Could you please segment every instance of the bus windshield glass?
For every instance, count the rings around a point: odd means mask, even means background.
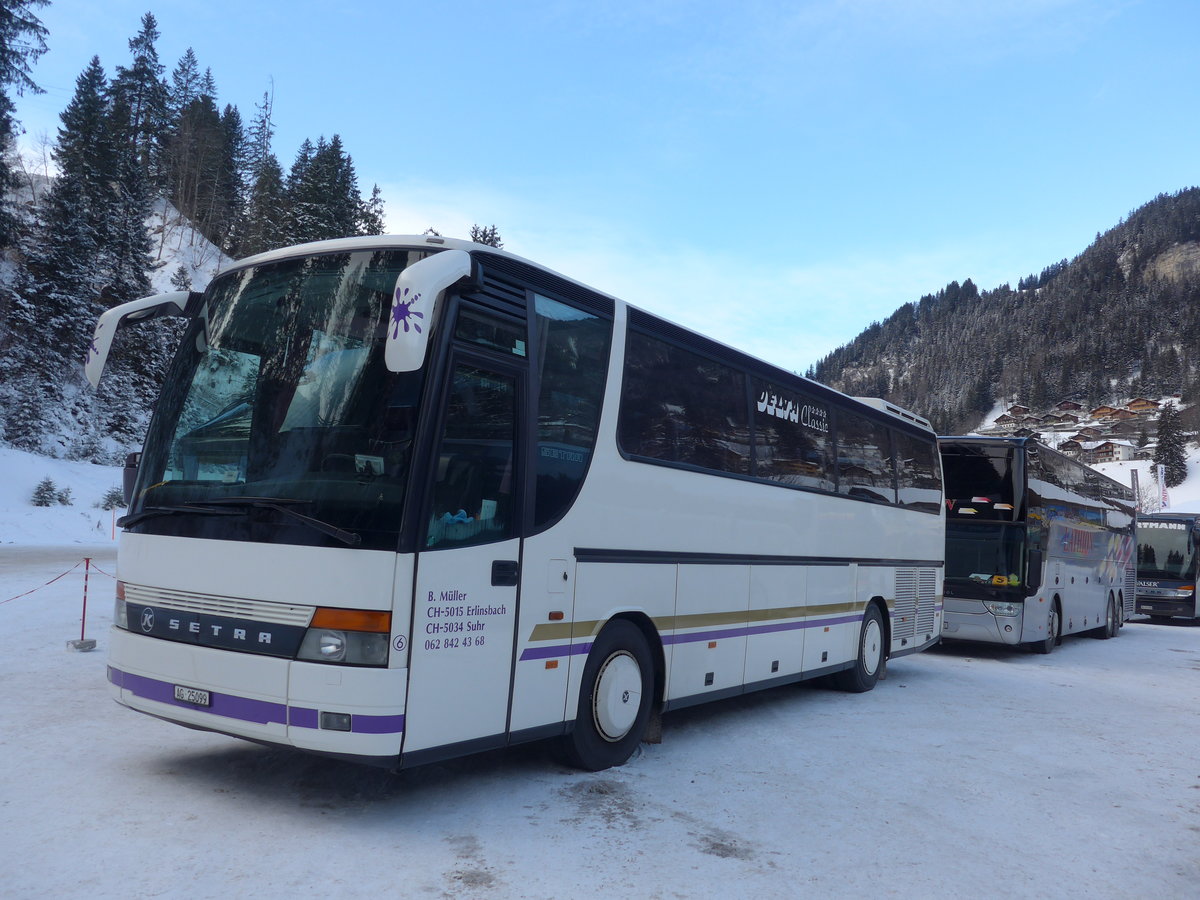
[[[1178,580],[1188,580],[1194,577],[1195,547],[1188,522],[1141,520],[1137,526],[1137,575],[1139,579]]]
[[[996,587],[1019,587],[1022,583],[1025,560],[1025,528],[1021,525],[951,521],[947,525],[945,581],[949,583],[984,585]]]
[[[398,250],[372,250],[294,258],[236,270],[215,280],[170,369],[146,442],[127,526],[133,531],[219,539],[392,549],[396,547],[424,373],[391,373],[385,368],[383,346],[397,274],[425,254]]]
[[[948,518],[955,519],[966,517],[991,520],[1016,521],[1022,513],[1021,504],[1017,501],[1016,452],[1012,446],[963,443],[959,444],[943,444],[942,451],[945,485],[945,496]]]

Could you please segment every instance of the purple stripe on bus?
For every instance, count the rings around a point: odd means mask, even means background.
[[[586,654],[591,650],[592,642],[582,644],[568,645],[559,645],[529,648],[522,652],[520,661],[540,659],[557,658],[568,656]]]
[[[289,707],[289,726],[315,729],[318,728],[319,720],[318,711],[315,709],[299,707]]]
[[[289,707],[284,704],[241,697],[210,691],[211,706],[203,707],[178,701],[174,697],[174,684],[125,672],[109,666],[108,678],[113,684],[142,698],[182,708],[260,724],[287,724],[294,727],[317,728],[319,723],[318,710],[304,707]],[[405,715],[374,716],[357,714],[352,717],[352,732],[367,734],[387,734],[404,732]]]
[[[832,619],[825,619],[816,621],[780,623],[766,625],[746,626],[736,628],[668,635],[663,637],[664,645],[679,644],[726,639],[737,637],[821,627],[861,621],[862,616],[851,616]]]
[[[353,714],[352,719],[352,729],[353,733],[372,734],[390,734],[403,732],[405,725],[405,715],[383,715],[379,716],[371,715]]]

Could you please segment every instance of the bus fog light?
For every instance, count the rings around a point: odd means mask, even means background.
[[[1021,604],[1005,601],[984,601],[984,605],[993,615],[1007,617],[1013,617],[1019,615],[1021,611]]]
[[[321,712],[319,721],[320,729],[347,732],[351,731],[352,721],[352,717],[350,714],[327,712]]]

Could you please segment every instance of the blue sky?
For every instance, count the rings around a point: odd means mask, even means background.
[[[192,0],[188,2],[57,0],[38,13],[49,29],[49,50],[33,70],[46,95],[17,99],[27,147],[54,133],[79,73],[96,54],[109,75],[129,61],[128,44],[147,10],[159,21],[159,56],[169,73],[189,46],[217,81],[219,104],[233,103],[248,123],[265,91],[274,93],[275,151],[286,171],[304,139],[341,134],[365,195],[379,183],[391,232],[466,235],[472,223],[497,225],[507,249],[792,370],[802,370],[898,307],[957,279],[995,288],[1076,253],[1154,195],[1200,184],[1200,4],[1190,0],[752,0],[744,2],[511,0],[507,2],[352,2]]]

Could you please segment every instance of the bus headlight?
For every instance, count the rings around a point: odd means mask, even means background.
[[[985,607],[994,615],[1002,617],[1013,617],[1018,616],[1021,612],[1022,604],[1007,601],[984,600]]]
[[[389,658],[390,612],[320,608],[315,612],[298,651],[297,659],[347,665],[372,666],[386,666]]]

